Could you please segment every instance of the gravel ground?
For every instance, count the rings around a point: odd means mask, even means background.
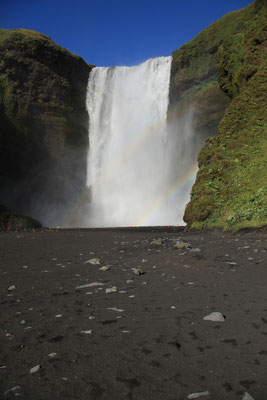
[[[148,228],[144,229],[123,229],[75,230],[24,232],[0,232],[0,399],[43,400],[53,399],[76,400],[182,400],[199,398],[205,400],[244,399],[267,400],[267,229],[261,229],[233,234],[217,231],[186,232],[177,228]],[[222,320],[214,321],[202,319],[210,314]]]

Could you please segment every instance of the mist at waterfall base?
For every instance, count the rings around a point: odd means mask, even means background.
[[[189,110],[171,126],[167,122],[171,57],[153,58],[136,67],[99,67],[92,70],[89,77],[87,97],[87,107],[89,115],[89,147],[87,169],[87,183],[91,198],[86,225],[93,227],[173,225],[184,225],[183,213],[190,196],[190,191],[195,178],[194,173],[184,181],[184,177],[194,164],[199,147],[192,128],[193,110]]]

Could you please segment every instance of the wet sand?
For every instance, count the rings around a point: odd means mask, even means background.
[[[188,233],[178,229],[166,228],[152,230],[148,229],[75,230],[32,232],[0,232],[0,399],[45,400],[51,399],[78,400],[183,400],[189,398],[198,398],[205,400],[244,399],[267,400],[267,229],[231,234],[217,231]],[[210,321],[202,319],[213,312],[220,312],[226,319],[222,322]],[[174,248],[177,243],[190,243],[188,248]],[[144,274],[136,276],[131,268],[141,268]],[[106,271],[100,270],[104,265],[110,268]],[[100,259],[97,265],[92,259]],[[112,293],[105,292],[113,287]]]

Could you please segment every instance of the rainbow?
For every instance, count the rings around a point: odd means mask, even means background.
[[[153,216],[164,204],[166,202],[173,196],[175,196],[179,190],[180,190],[191,180],[195,177],[198,170],[198,166],[196,163],[188,169],[184,175],[179,177],[171,186],[157,197],[147,208],[140,218],[136,221],[135,226],[140,226],[149,225],[149,221]]]
[[[174,183],[170,185],[168,189],[158,196],[154,200],[136,222],[131,226],[139,226],[148,225],[153,216],[171,197],[176,195],[179,190],[183,188],[188,182],[194,178],[198,170],[197,164],[195,164],[189,168],[184,175],[179,177]],[[132,159],[139,150],[153,135],[157,135],[162,121],[155,121],[154,124],[147,129],[137,132],[134,138],[133,137],[123,149],[121,149],[120,154],[114,154],[110,162],[107,167],[117,169],[118,172],[128,160]],[[84,193],[88,188],[86,187],[82,193],[76,198],[71,206],[66,213],[63,219],[63,223],[68,220],[68,218],[72,211],[79,203]],[[101,185],[101,176],[99,176],[94,183],[94,185]],[[168,116],[175,114],[175,108],[168,111]]]

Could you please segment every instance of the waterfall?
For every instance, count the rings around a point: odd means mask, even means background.
[[[90,191],[91,201],[88,222],[88,226],[125,226],[148,225],[165,225],[178,223],[178,204],[167,198],[170,190],[170,165],[173,160],[170,156],[171,148],[168,138],[166,122],[170,75],[171,57],[162,57],[149,60],[138,66],[132,67],[96,67],[91,71],[88,84],[87,99],[87,107],[89,115],[89,147],[87,169],[87,185]]]

